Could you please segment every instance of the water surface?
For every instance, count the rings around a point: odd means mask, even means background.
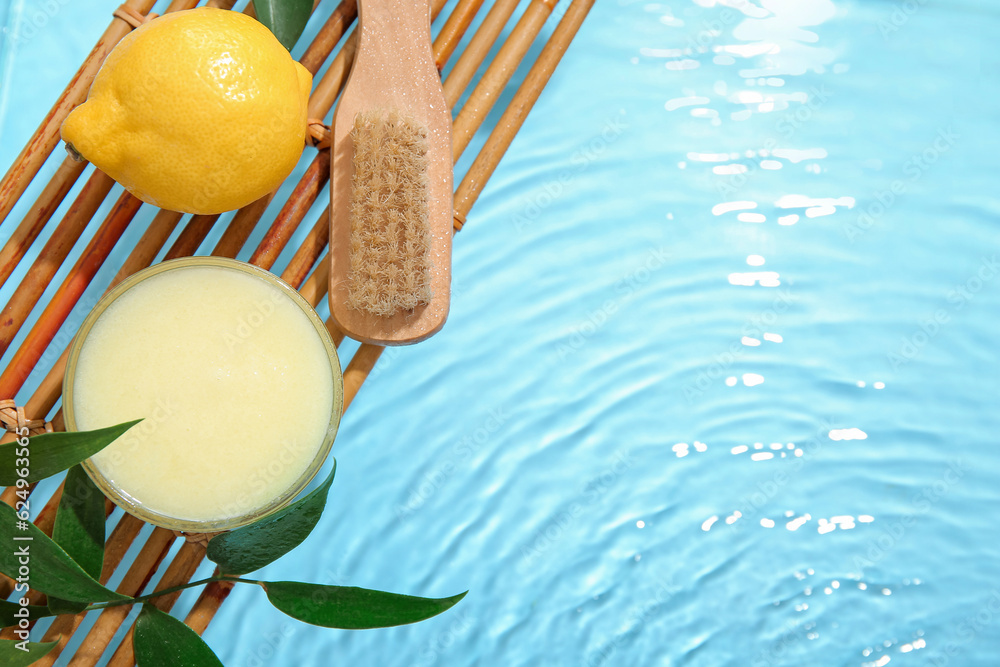
[[[432,596],[471,591],[453,611],[423,624],[382,631],[346,632],[313,628],[283,617],[252,587],[235,591],[204,636],[227,665],[993,665],[1000,650],[1000,559],[994,519],[1000,506],[995,336],[1000,302],[997,251],[998,59],[993,42],[1000,29],[1000,8],[979,1],[610,0],[598,3],[455,242],[453,311],[444,330],[425,344],[386,352],[347,414],[335,447],[339,470],[326,515],[303,547],[261,572],[258,578],[343,583]],[[4,79],[0,154],[7,165],[104,23],[66,6],[41,36],[15,50]],[[67,53],[40,73],[26,71],[24,62],[60,44]]]

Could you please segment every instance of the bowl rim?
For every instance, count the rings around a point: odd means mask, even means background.
[[[208,267],[238,271],[264,281],[291,299],[307,317],[319,336],[328,355],[333,381],[333,401],[330,420],[324,439],[308,467],[286,490],[264,505],[246,511],[237,515],[208,520],[183,519],[158,512],[148,508],[105,476],[90,457],[80,464],[88,475],[106,496],[125,511],[150,524],[183,533],[210,533],[221,532],[244,526],[286,507],[305,489],[322,468],[331,450],[343,413],[344,389],[342,369],[336,347],[326,326],[313,307],[297,290],[276,275],[258,266],[230,258],[206,256],[192,256],[164,261],[136,272],[111,289],[102,297],[83,321],[72,342],[63,379],[63,414],[67,432],[77,430],[73,405],[74,385],[79,357],[90,331],[111,304],[131,289],[153,277],[169,271]]]

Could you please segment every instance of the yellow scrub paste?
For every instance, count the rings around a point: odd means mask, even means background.
[[[74,429],[91,430],[141,418],[142,422],[90,460],[90,473],[121,504],[148,521],[182,529],[233,527],[285,502],[309,482],[328,451],[342,410],[342,377],[334,348],[322,323],[307,303],[264,271],[230,260],[194,258],[161,264],[116,296],[87,330],[85,322],[77,358],[71,360],[67,383]]]

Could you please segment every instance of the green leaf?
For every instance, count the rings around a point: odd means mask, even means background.
[[[30,482],[35,482],[72,467],[103,449],[141,420],[137,420],[106,428],[84,432],[65,432],[41,434],[30,438],[28,448],[24,447],[17,441],[0,445],[0,486],[14,486],[20,478]],[[27,448],[28,457],[23,456]],[[26,475],[18,475],[22,470]]]
[[[359,588],[283,581],[279,582],[261,582],[271,603],[287,615],[310,624],[326,627],[345,629],[363,629],[389,627],[422,621],[446,611],[462,599],[466,593],[439,599],[417,597]]]
[[[49,615],[53,615],[76,614],[82,612],[88,605],[88,603],[82,602],[75,602],[50,596],[48,602],[46,609],[49,611]]]
[[[144,604],[134,626],[134,653],[138,667],[223,667],[222,663],[200,636],[192,629],[181,621],[161,611],[150,604]]]
[[[20,583],[28,583],[32,589],[63,599],[78,602],[126,601],[132,599],[107,589],[89,575],[60,547],[33,524],[18,515],[13,508],[4,503],[0,503],[0,559],[0,571]]]
[[[103,566],[106,515],[105,510],[105,498],[81,466],[77,465],[68,470],[55,522],[52,537],[93,579],[99,579]],[[66,601],[50,596],[48,600],[48,609],[55,615],[79,613],[86,607],[87,603]]]
[[[52,538],[58,544],[94,579],[99,579],[103,566],[106,516],[105,507],[105,497],[93,482],[81,466],[77,465],[69,469],[65,480],[64,487],[55,520]]]
[[[298,546],[311,532],[319,521],[325,506],[328,493],[336,472],[336,461],[334,460],[333,469],[327,479],[312,492],[300,500],[277,512],[251,524],[217,536],[209,542],[207,553],[208,558],[219,564],[221,571],[227,574],[237,575],[255,571],[276,560]]]
[[[22,607],[17,600],[13,601],[0,600],[0,627],[9,627],[19,624],[17,622],[23,617],[14,615],[22,609],[28,609],[28,620],[32,621],[53,615],[46,606],[30,605]]]
[[[0,640],[0,663],[6,667],[28,667],[47,654],[58,645],[58,641],[46,643],[26,642],[20,642],[16,640]],[[19,646],[23,646],[28,650],[22,650]]]
[[[286,49],[291,50],[303,32],[311,14],[313,6],[312,0],[254,0],[253,4],[259,21],[269,29]]]

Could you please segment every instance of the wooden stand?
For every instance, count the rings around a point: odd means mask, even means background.
[[[0,354],[9,346],[112,187],[112,181],[99,171],[66,158],[0,251],[0,282],[6,281],[79,178],[87,172],[87,181],[2,311],[0,319]],[[51,299],[0,377],[0,399],[14,398],[46,352],[60,355],[31,397],[23,405],[27,419],[45,420],[60,398],[67,351],[51,345],[58,330],[143,204],[124,192]],[[475,202],[595,1],[572,0],[485,144],[461,180],[454,195],[453,225],[460,230]],[[236,211],[213,250],[213,255],[235,257],[258,224],[268,229],[249,261],[269,270],[326,188],[330,166],[329,149],[319,149],[292,193],[272,221],[261,221],[273,194]],[[118,14],[0,183],[0,222],[4,221],[59,141],[59,126],[71,109],[85,99],[90,83],[110,49],[133,27]],[[557,0],[532,0],[453,121],[453,162],[462,154],[552,13]],[[328,206],[316,219],[281,275],[315,306],[326,296],[330,275],[326,250],[330,210]],[[504,29],[516,7],[516,0],[496,0],[443,82],[447,103],[453,109]],[[130,609],[122,605],[102,611],[69,664],[73,667],[92,665],[111,652],[111,667],[133,666],[131,630],[117,646],[110,645]],[[113,285],[153,262],[185,215],[161,209],[136,244],[112,281]],[[145,590],[177,536],[158,527],[147,538],[116,590],[135,596]],[[309,117],[326,119],[345,82],[355,52],[356,36],[350,35],[337,53],[310,96]],[[315,75],[356,19],[354,0],[343,0],[333,11],[300,61]],[[459,0],[432,43],[439,70],[451,59],[484,0]],[[119,566],[144,524],[127,514],[110,529],[101,581],[106,583]],[[161,590],[187,582],[204,559],[205,547],[197,542],[186,542],[172,559],[155,588]],[[384,349],[366,342],[357,350],[344,371],[345,411]],[[166,259],[194,254],[221,216],[188,216]],[[203,632],[226,597],[232,584],[208,584],[184,621],[198,632]],[[84,618],[80,615],[57,617],[41,641],[60,640],[60,646],[35,664],[46,667],[53,664]],[[45,503],[34,523],[50,534],[61,486]],[[124,5],[139,15],[147,15],[154,0],[128,0]],[[173,0],[166,12],[192,8],[198,0]],[[155,604],[167,612],[178,598],[176,594],[156,598]],[[0,589],[5,598],[12,590],[12,581],[1,576]],[[56,431],[65,428],[59,410],[50,419]],[[437,17],[446,0],[432,0],[432,17]],[[13,488],[0,493],[1,501],[14,504]],[[231,8],[233,0],[211,0],[208,5]],[[30,591],[31,604],[44,604],[44,595]],[[345,335],[328,322],[337,344]]]

